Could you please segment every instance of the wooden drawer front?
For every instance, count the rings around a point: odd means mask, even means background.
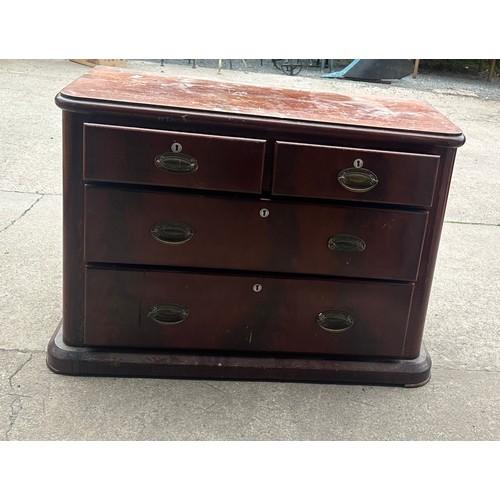
[[[392,284],[369,282],[285,279],[256,276],[238,276],[199,274],[160,271],[86,269],[85,325],[85,341],[88,345],[152,348],[307,353],[398,357],[402,354],[413,288],[413,284]],[[340,316],[340,320],[323,321],[328,316]]]
[[[85,180],[105,181],[213,190],[261,193],[265,144],[263,140],[247,139],[112,126],[91,124],[84,124],[84,176]]]
[[[413,281],[417,275],[427,217],[427,212],[390,211],[382,209],[352,208],[307,204],[296,204],[254,200],[230,199],[86,186],[85,261],[93,262],[180,266],[361,277]]]
[[[275,151],[275,169],[273,187],[273,194],[307,197],[386,203],[425,207],[431,207],[439,160],[439,156],[346,148],[278,142]],[[339,175],[349,188],[358,190],[352,191],[339,182]]]

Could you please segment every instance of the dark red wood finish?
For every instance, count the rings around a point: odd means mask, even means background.
[[[330,354],[357,356],[401,357],[413,289],[413,284],[272,278],[264,276],[236,276],[136,270],[135,271],[87,269],[85,345],[127,347],[185,349],[237,351]],[[159,324],[147,316],[152,305],[174,304],[186,307],[191,314],[181,323],[170,325]],[[340,333],[326,331],[316,324],[316,318],[320,313],[331,310],[347,312],[355,319],[353,326]],[[261,285],[260,292],[253,291],[256,284]]]
[[[419,385],[429,379],[430,359],[421,341],[455,155],[464,138],[460,130],[427,104],[275,89],[176,78],[98,67],[63,90],[56,101],[64,111],[64,318],[48,347],[48,364],[53,371],[76,374],[203,377],[327,381]],[[190,318],[178,325],[185,335],[172,338],[145,314],[148,302],[166,300],[173,295],[190,302]],[[202,160],[194,174],[167,174],[154,166],[154,156],[172,146],[172,141],[180,142],[184,151]],[[339,170],[351,167],[358,158],[379,177],[377,187],[365,193],[347,193],[337,180]],[[191,240],[174,248],[152,239],[151,224],[170,217],[191,224],[195,232]],[[310,319],[318,315],[318,305],[349,308],[355,324],[343,333],[326,332]],[[362,253],[341,255],[328,248],[328,239],[336,234],[352,234],[367,244]],[[248,288],[252,283],[263,285],[260,293]],[[258,214],[262,207],[270,212],[265,218]],[[245,334],[253,324],[251,343]]]
[[[83,299],[85,290],[84,236],[84,186],[82,178],[83,161],[82,148],[82,117],[74,113],[63,112],[63,119],[63,328],[67,333],[65,340],[68,345],[82,345],[84,330],[84,306]]]
[[[265,87],[227,82],[169,76],[109,67],[97,67],[62,90],[61,94],[68,98],[89,100],[94,102],[121,103],[126,105],[159,106],[180,110],[188,120],[191,112],[200,110],[212,113],[223,113],[229,120],[234,116],[248,116],[266,119],[273,118],[296,121],[317,122],[324,124],[374,128],[401,131],[461,136],[461,130],[430,105],[422,101],[390,99],[359,95],[345,95],[332,92],[310,92],[302,90]]]
[[[276,142],[273,194],[362,202],[372,202],[427,207],[431,206],[440,157],[436,155],[428,155],[350,148],[303,144],[296,144]],[[362,168],[372,171],[378,177],[378,184],[368,192],[353,192],[346,189],[339,183],[338,176],[344,169],[353,168],[358,160],[362,160]]]
[[[254,200],[153,192],[140,190],[94,187],[89,185],[86,189],[85,238],[85,260],[92,262],[196,267],[200,268],[244,270],[401,280],[416,280],[428,212],[347,207],[331,205],[282,203],[269,200]],[[167,220],[185,223],[193,229],[194,234],[189,240],[179,244],[166,244],[152,237],[151,230],[157,223]],[[353,235],[362,239],[367,247],[361,252],[344,252],[329,249],[328,242],[331,237],[344,234]],[[267,211],[263,218],[261,210]]]
[[[226,137],[136,128],[86,124],[84,130],[84,179],[89,180],[190,188],[196,189],[256,193],[261,193],[265,147],[265,140]],[[155,164],[155,158],[162,153],[171,152],[173,143],[181,144],[182,153],[190,155],[198,161],[198,169],[192,173],[169,173],[159,169]]]
[[[430,379],[431,361],[424,344],[418,355],[412,360],[400,359],[383,362],[376,358],[362,358],[354,359],[283,355],[276,356],[235,353],[214,353],[210,355],[188,350],[126,350],[111,348],[71,347],[64,342],[64,333],[60,323],[48,344],[47,360],[50,369],[56,373],[70,375],[85,375],[143,377],[200,378],[234,380],[242,379],[286,382],[293,381],[312,382],[351,383],[376,385],[401,385],[405,387],[420,387]]]

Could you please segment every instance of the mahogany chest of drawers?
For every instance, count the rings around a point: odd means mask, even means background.
[[[462,132],[432,107],[424,103],[279,89],[165,76],[99,66],[61,91],[55,100],[63,112],[64,225],[63,318],[49,344],[47,361],[53,371],[70,374],[284,380],[422,385],[429,379],[431,362],[422,340],[427,307],[456,149],[465,141]]]

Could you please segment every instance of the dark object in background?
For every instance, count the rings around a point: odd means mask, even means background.
[[[414,62],[409,59],[400,60],[386,59],[355,59],[350,64],[340,71],[329,73],[321,76],[328,78],[341,78],[354,80],[383,82],[402,78],[409,75],[413,72]]]

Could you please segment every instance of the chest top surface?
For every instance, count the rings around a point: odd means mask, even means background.
[[[211,112],[221,114],[272,118],[304,122],[312,122],[335,125],[364,127],[461,137],[462,131],[427,102],[412,100],[399,100],[357,95],[345,95],[332,92],[287,89],[163,75],[120,68],[98,66],[63,89],[60,94],[70,99],[150,106],[180,110]]]

